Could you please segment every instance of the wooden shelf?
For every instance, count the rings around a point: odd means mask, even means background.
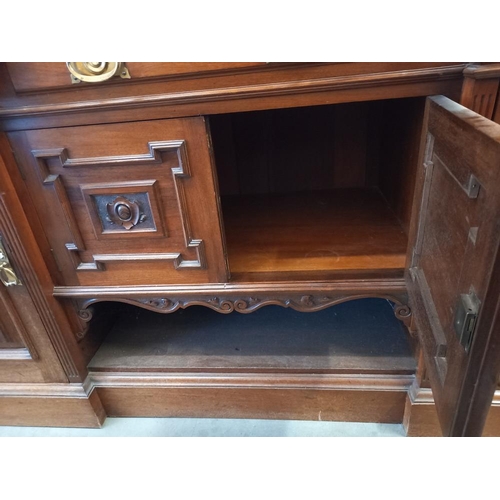
[[[242,196],[226,196],[222,200],[230,273],[243,273],[366,270],[404,270],[407,247],[407,237],[396,217],[377,189],[357,188],[294,194],[282,194]]]
[[[173,372],[314,373],[338,373],[413,374],[417,367],[403,326],[394,316],[391,305],[384,299],[364,299],[345,303],[314,313],[302,313],[277,306],[268,306],[249,314],[232,313],[227,315],[202,307],[192,307],[165,315],[130,307],[120,317],[89,365],[90,372]]]

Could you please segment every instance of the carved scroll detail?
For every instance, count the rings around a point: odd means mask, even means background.
[[[94,312],[94,311],[93,307],[89,307],[85,309],[81,309],[78,311],[78,315],[82,321],[88,322],[92,319]]]
[[[179,298],[169,297],[140,297],[136,298],[120,297],[104,297],[84,300],[81,304],[80,317],[85,320],[84,310],[92,304],[101,301],[114,301],[126,303],[144,308],[153,311],[163,313],[170,313],[195,305],[207,307],[223,314],[228,314],[235,311],[240,313],[247,314],[269,305],[275,305],[296,310],[302,312],[315,312],[351,300],[367,298],[367,295],[342,295],[334,296],[301,294],[288,297],[278,297],[274,296],[266,297],[203,296]],[[409,307],[396,298],[386,296],[385,298],[395,303],[394,309],[396,317],[406,324],[412,316]]]
[[[404,323],[408,328],[410,328],[412,317],[412,312],[409,306],[405,304],[395,304],[393,310],[394,308],[394,313],[397,319],[398,319]]]

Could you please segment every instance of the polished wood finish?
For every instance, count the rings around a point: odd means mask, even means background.
[[[403,420],[403,424],[407,437],[442,437],[442,432],[435,405],[430,403],[423,403],[417,400],[413,401],[407,396]]]
[[[226,280],[226,268],[220,231],[216,189],[212,174],[204,120],[200,118],[187,119],[77,128],[44,130],[9,134],[9,138],[18,158],[35,211],[43,226],[52,250],[47,260],[55,259],[62,276],[61,285],[109,285],[222,282]],[[128,230],[110,221],[107,212],[100,213],[99,205],[128,196],[131,200],[138,199],[146,221]],[[204,207],[203,211],[197,210],[201,202]]]
[[[408,437],[436,437],[443,436],[430,386],[422,350],[419,347],[417,356],[418,362],[416,376],[409,390],[407,395],[403,420],[403,426]]]
[[[171,79],[138,85],[131,80],[104,86],[92,85],[59,92],[16,94],[5,64],[0,66],[0,101],[5,109],[0,109],[1,126],[6,130],[24,130],[28,128],[39,128],[142,120],[216,114],[251,110],[284,108],[443,94],[459,100],[465,64],[444,63],[330,63],[326,64],[299,64],[240,74],[181,79]]]
[[[6,63],[14,87],[17,92],[40,91],[63,87],[71,87],[72,83],[69,70],[64,63],[23,62],[25,63]],[[226,62],[216,63],[207,62],[194,64],[192,63],[125,63],[132,80],[163,77],[193,76],[202,73],[210,73],[231,72],[265,66],[267,63],[250,63]],[[111,83],[120,83],[113,80]]]
[[[353,278],[352,271],[347,279],[337,278],[330,281],[276,281],[262,282],[254,281],[234,283],[176,286],[89,287],[54,287],[54,296],[76,306],[81,320],[95,322],[95,312],[100,316],[99,303],[106,302],[105,306],[111,316],[109,301],[129,304],[153,311],[166,314],[194,306],[204,306],[223,314],[235,312],[245,314],[250,313],[268,305],[277,305],[303,312],[313,312],[322,310],[347,301],[372,297],[380,297],[388,300],[393,304],[395,316],[409,327],[411,320],[411,312],[406,304],[408,300],[403,279],[371,278],[364,276]]]
[[[84,366],[62,305],[52,296],[53,283],[47,270],[7,169],[14,163],[10,149],[3,148],[0,158],[0,231],[3,242],[9,252],[9,259],[23,284],[2,289],[3,329],[7,329],[5,322],[10,318],[11,328],[16,330],[15,334],[30,353],[30,359],[22,360],[9,359],[0,364],[0,382],[63,382],[83,380]],[[0,142],[5,145],[5,137],[1,135]]]
[[[191,388],[181,389],[155,388],[148,384],[144,389],[137,386],[128,388],[118,387],[100,388],[96,390],[109,416],[150,417],[228,418],[285,419],[312,420],[398,423],[402,420],[405,392],[369,390],[365,384],[364,389],[335,391],[318,390],[313,388],[299,389],[255,389],[229,388],[197,389]]]
[[[500,239],[497,228],[497,218],[500,211],[500,199],[494,189],[499,185],[500,141],[500,126],[443,97],[435,97],[428,100],[413,217],[409,251],[410,268],[408,278],[411,303],[428,368],[437,408],[445,435],[480,435],[497,380],[499,365],[497,358],[495,321],[499,294],[495,284],[499,279],[496,275],[500,267],[497,255]],[[454,317],[461,294],[473,293],[482,304],[470,354],[459,342],[454,325]],[[485,354],[492,357],[490,364],[482,364]],[[480,373],[483,365],[486,372]]]
[[[273,196],[233,197],[222,200],[230,271],[234,273],[265,272],[287,273],[297,271],[318,271],[379,269],[404,269],[407,239],[398,221],[384,200],[376,190],[363,189]]]
[[[5,349],[18,349],[22,358],[27,356],[30,359],[37,359],[38,355],[35,347],[16,309],[13,301],[7,291],[6,287],[2,286],[0,289],[0,357],[1,360],[5,354]]]
[[[442,436],[442,431],[431,390],[427,388],[418,390],[414,397],[407,396],[403,424],[408,437],[438,437]],[[500,436],[500,390],[496,390],[481,435],[484,437],[496,437]],[[412,389],[408,394],[412,394]]]
[[[223,205],[231,273],[235,276],[270,272],[330,270],[368,268],[395,269],[404,267],[402,255],[406,253],[406,242],[397,223],[398,218],[406,233],[409,228],[412,198],[424,105],[424,99],[395,100],[214,116],[210,119],[210,127]],[[365,207],[368,213],[375,208],[348,192],[343,193],[337,188],[356,188],[378,186],[396,215],[380,212],[381,218],[394,221],[394,233],[374,235],[357,220],[350,204],[343,206],[346,197],[361,210]],[[378,252],[365,243],[373,239],[387,243],[387,262],[374,257]],[[341,260],[326,255],[335,245],[353,254],[352,258],[341,253]],[[312,202],[308,204],[306,196],[292,194],[309,192]],[[374,229],[379,223],[367,219],[367,225]],[[259,225],[273,232],[268,236],[261,231]],[[317,192],[326,189],[338,189],[330,194]],[[310,255],[319,251],[325,254],[315,259]],[[395,259],[398,249],[401,253],[398,264]],[[353,232],[360,242],[352,243]],[[363,259],[358,252],[366,253],[369,259]],[[339,237],[336,230],[346,242],[336,241]]]
[[[19,384],[14,387],[0,384],[0,425],[23,426],[72,427],[100,428],[107,416],[96,391],[88,396],[82,387],[66,384]]]
[[[364,297],[382,297],[392,302],[398,342],[406,338],[398,319],[421,335],[430,324],[436,327],[436,316],[422,305],[432,302],[450,332],[453,278],[474,278],[458,293],[470,293],[470,283],[481,300],[481,320],[469,355],[461,356],[451,340],[437,354],[447,362],[447,373],[465,376],[460,401],[448,410],[458,390],[440,391],[431,372],[439,414],[455,422],[444,429],[446,434],[480,434],[495,386],[498,360],[495,319],[500,291],[486,285],[498,281],[493,224],[498,161],[485,151],[478,129],[490,130],[489,122],[465,116],[466,126],[427,116],[434,137],[433,180],[423,192],[419,140],[425,97],[439,93],[494,118],[497,114],[498,76],[493,65],[468,66],[454,63],[239,63],[128,63],[133,79],[74,85],[61,80],[63,63],[0,64],[0,128],[9,132],[0,139],[5,165],[0,187],[7,186],[0,221],[8,220],[9,256],[25,283],[1,302],[13,312],[0,328],[4,357],[0,362],[0,414],[8,420],[36,422],[29,414],[43,408],[39,422],[67,425],[97,425],[104,413],[117,415],[270,417],[405,422],[410,435],[428,422],[435,405],[421,367],[415,375],[411,356],[377,355],[387,332],[355,338],[364,329],[355,323],[335,336],[301,336],[299,319],[288,329],[280,314],[300,314],[313,325],[324,315],[330,317]],[[147,321],[132,344],[115,329],[106,340],[107,330],[125,320],[120,302],[165,314],[153,317],[162,324],[154,341],[146,343]],[[205,307],[198,317],[216,316],[215,331],[204,343],[201,330],[164,343],[161,331],[175,335],[176,315],[194,313],[196,304]],[[409,281],[417,322],[408,306],[403,269],[412,266],[414,240],[424,249],[417,260],[420,282],[430,286],[422,299]],[[265,254],[260,269],[251,262],[252,251],[265,239],[283,237],[282,255],[292,253],[293,265]],[[304,266],[303,257],[312,250],[329,250],[332,243],[344,245],[343,269],[325,263],[324,254],[314,255],[314,266]],[[249,356],[225,352],[216,363],[215,343],[227,351],[232,324]],[[460,268],[462,247],[476,251]],[[247,331],[238,325],[258,322],[259,314],[268,319]],[[465,172],[472,170],[480,183],[479,193]],[[247,264],[234,267],[234,243],[240,244],[236,255]],[[251,227],[251,245],[244,245],[244,227]],[[384,264],[381,254],[396,256],[397,263]],[[331,210],[313,206],[323,199]],[[49,378],[50,369],[63,377]],[[74,402],[74,419],[67,413]],[[97,350],[89,370],[86,365]]]
[[[460,103],[470,109],[492,120],[500,84],[500,64],[490,64],[485,66],[477,65],[470,65],[464,71],[464,83]]]

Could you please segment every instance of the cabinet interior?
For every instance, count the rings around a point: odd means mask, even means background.
[[[391,305],[386,299],[362,299],[343,303],[314,313],[305,313],[277,306],[267,306],[248,314],[231,313],[226,315],[204,307],[194,306],[165,315],[122,304],[116,321],[103,344],[90,363],[89,368],[92,372],[114,371],[118,372],[137,371],[172,372],[233,372],[348,373],[413,374],[416,368],[411,346],[402,324],[395,319]]]
[[[413,193],[425,98],[404,99],[214,115],[208,120],[217,174],[230,273],[232,282],[325,278],[345,273],[348,277],[379,274],[380,278],[402,276],[405,266]],[[222,314],[207,308],[193,306],[166,315],[121,304],[113,304],[114,323],[101,346],[102,334],[92,350],[91,371],[240,372],[379,373],[414,374],[415,366],[411,343],[401,322],[395,318],[392,306],[386,299],[361,299],[311,313],[269,305],[249,314]],[[109,319],[110,303],[95,304]],[[99,322],[94,320],[90,328],[99,331]]]
[[[233,280],[266,275],[283,278],[287,275],[320,273],[324,277],[331,273],[378,273],[382,275],[402,275],[405,265],[416,167],[425,99],[421,98],[401,99],[214,115],[210,117],[210,129],[218,178],[230,273]]]

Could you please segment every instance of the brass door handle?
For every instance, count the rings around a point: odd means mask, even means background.
[[[0,281],[6,286],[20,285],[22,284],[11,265],[6,252],[0,239]]]
[[[120,62],[67,62],[66,65],[71,75],[72,83],[88,82],[93,83],[102,82],[110,79],[115,76],[118,76],[125,79],[131,79],[130,75],[124,63]]]

